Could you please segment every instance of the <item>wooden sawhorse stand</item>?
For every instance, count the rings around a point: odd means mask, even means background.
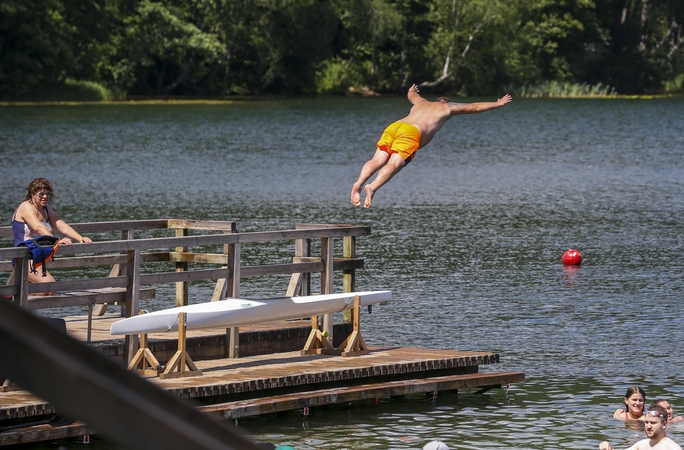
[[[360,299],[358,295],[354,297],[353,318],[353,331],[336,349],[330,344],[319,329],[317,316],[312,316],[312,329],[308,339],[304,347],[300,352],[301,355],[323,354],[328,354],[339,355],[345,357],[366,355],[370,353],[366,345],[360,332]]]
[[[140,334],[140,347],[134,357],[128,365],[128,369],[140,374],[149,375],[158,375],[161,371],[161,366],[160,364],[148,347],[148,343],[147,334]]]
[[[339,353],[330,343],[322,333],[318,327],[318,316],[312,316],[311,321],[312,329],[304,347],[300,352],[301,355],[326,354],[337,355]]]
[[[166,365],[162,372],[161,366],[148,347],[148,343],[147,334],[140,334],[140,347],[136,354],[129,364],[127,369],[136,371],[138,373],[150,375],[157,375],[162,379],[195,376],[202,375],[202,371],[197,368],[187,352],[186,341],[186,313],[179,313],[178,318],[178,350]]]
[[[197,368],[187,352],[186,343],[186,313],[180,312],[178,318],[178,350],[174,355],[167,363],[163,372],[158,375],[162,379],[195,376],[202,376],[202,371]]]
[[[146,333],[139,334],[139,343],[140,347],[128,365],[128,369],[140,374],[149,375],[158,375],[161,371],[161,365],[148,347],[148,338]],[[146,310],[141,310],[139,314],[145,314]]]

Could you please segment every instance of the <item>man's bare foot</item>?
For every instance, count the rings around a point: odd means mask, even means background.
[[[361,186],[356,183],[355,182],[352,188],[351,195],[350,199],[352,204],[356,207],[360,207],[361,206],[360,193]]]
[[[364,203],[364,209],[367,209],[371,207],[372,199],[374,192],[370,184],[369,184],[365,186],[365,193],[366,195]]]

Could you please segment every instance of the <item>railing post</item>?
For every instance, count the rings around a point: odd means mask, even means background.
[[[230,244],[224,244],[223,248],[223,252],[226,257],[226,264],[221,267],[227,269],[227,273],[226,278],[222,278],[217,281],[211,301],[216,301],[227,297],[229,279],[230,281],[233,273],[229,269],[228,260],[231,253],[231,248]],[[223,234],[232,234],[237,232],[237,229],[235,223],[233,223],[230,231],[224,231]]]
[[[21,308],[28,309],[28,288],[29,258],[15,258],[15,265],[13,273],[14,279],[14,284],[18,286],[19,292],[18,299],[15,298],[15,303],[17,300]]]
[[[126,273],[128,277],[128,283],[126,289],[126,317],[137,315],[140,308],[140,274],[141,254],[140,250],[130,250],[127,252],[126,265]],[[138,348],[138,335],[126,335],[124,344],[125,360],[130,363]]]
[[[355,292],[355,270],[353,269],[343,271],[343,292]],[[343,258],[355,258],[355,236],[345,236],[343,239]],[[345,310],[343,313],[343,322],[351,322],[353,318],[353,310]]]
[[[188,282],[181,281],[176,283],[176,306],[186,306],[188,303]],[[183,272],[188,270],[188,263],[184,262],[176,262],[175,265],[176,266],[175,271],[178,272]],[[175,235],[178,237],[188,236],[188,230],[184,228],[182,229],[176,229]],[[183,252],[187,251],[187,247],[176,247],[176,252]]]
[[[329,294],[333,292],[333,282],[334,278],[333,263],[333,238],[327,237],[321,239],[321,260],[324,265],[324,270],[321,274],[321,294]],[[333,338],[333,325],[332,314],[325,314],[323,317],[323,331],[328,333],[331,342]]]
[[[303,278],[302,283],[301,295],[306,296],[311,295],[311,273],[306,273],[302,274]],[[301,248],[301,256],[307,257],[311,257],[311,239],[304,239],[300,240]]]
[[[310,295],[310,274],[308,273],[293,273],[285,295],[289,297]],[[311,239],[295,239],[295,250],[293,262],[298,262],[301,257],[311,257]]]
[[[96,304],[93,309],[92,312],[93,315],[100,316],[104,315],[107,309],[108,305],[106,304]],[[130,240],[134,239],[134,230],[122,230],[121,235],[121,240]],[[110,272],[110,277],[115,277],[121,275],[122,272],[122,268],[120,264],[115,264],[112,268]],[[121,308],[122,317],[125,313],[123,305]],[[90,321],[89,323],[89,331],[90,329]]]
[[[238,298],[240,294],[240,283],[241,247],[239,242],[234,244],[228,244],[228,270],[230,278],[227,282],[227,296],[235,298]],[[226,328],[226,336],[227,358],[239,358],[239,327]]]

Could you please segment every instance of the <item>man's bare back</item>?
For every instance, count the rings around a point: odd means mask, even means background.
[[[374,157],[363,166],[357,182],[352,187],[350,199],[352,204],[358,208],[361,204],[361,188],[365,189],[366,197],[363,208],[370,208],[374,193],[404,167],[413,157],[416,151],[429,143],[438,131],[453,115],[478,113],[501,107],[512,101],[512,97],[508,94],[494,102],[483,102],[467,104],[451,102],[447,98],[443,97],[433,102],[427,100],[420,96],[418,87],[414,84],[409,89],[407,95],[408,99],[413,105],[408,115],[395,123],[402,123],[413,125],[420,133],[420,141],[416,149],[413,143],[409,155],[404,160],[397,151],[396,144],[392,144],[392,149],[381,149],[378,143]],[[363,186],[375,172],[379,172],[373,182]],[[417,138],[413,142],[418,142]],[[402,144],[406,144],[405,139]]]
[[[462,114],[477,113],[504,106],[512,100],[511,95],[506,95],[495,102],[485,102],[469,104],[462,103],[450,102],[448,98],[442,97],[436,101],[432,102],[425,99],[419,95],[419,90],[415,84],[409,89],[408,96],[409,100],[413,105],[408,116],[398,121],[408,123],[417,127],[421,132],[421,148],[428,144],[443,125],[454,115]]]

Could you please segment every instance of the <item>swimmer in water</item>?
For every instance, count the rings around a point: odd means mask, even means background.
[[[627,391],[624,398],[624,402],[626,406],[626,410],[620,408],[616,410],[613,417],[619,419],[627,421],[636,420],[643,420],[644,409],[646,400],[646,395],[643,389],[638,386],[631,386]]]
[[[658,405],[662,406],[667,411],[668,417],[668,423],[682,422],[684,419],[682,416],[674,416],[673,410],[670,404],[667,400],[663,399],[657,399],[652,402],[651,406]]]
[[[651,407],[643,414],[644,420],[644,429],[648,438],[639,441],[626,450],[682,450],[680,446],[671,439],[666,436],[667,418],[667,411],[662,406],[656,405]],[[599,444],[599,450],[613,450],[612,446],[608,441],[604,441]]]

